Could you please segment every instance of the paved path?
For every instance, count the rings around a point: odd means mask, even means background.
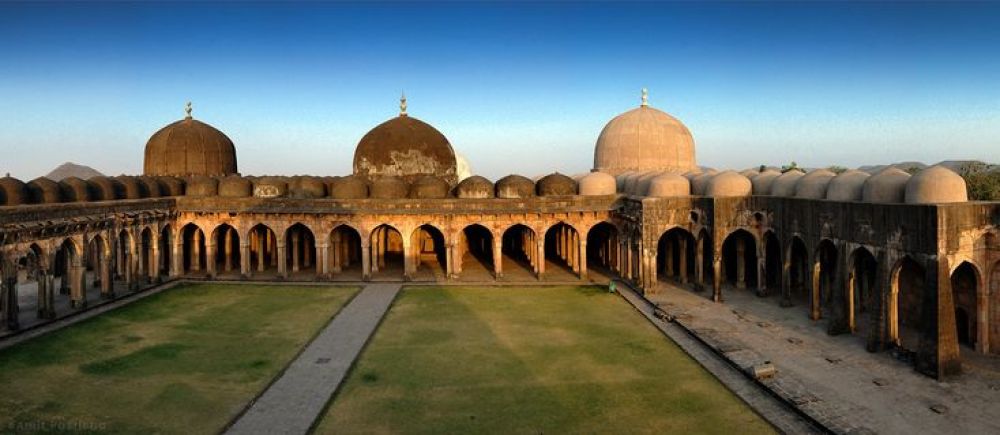
[[[271,385],[226,432],[232,434],[305,434],[320,415],[384,315],[401,287],[399,283],[369,284],[341,311],[289,366],[276,382]]]

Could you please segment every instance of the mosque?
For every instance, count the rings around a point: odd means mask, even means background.
[[[597,137],[592,172],[576,177],[555,173],[536,179],[514,174],[492,181],[480,176],[461,177],[454,147],[440,130],[408,114],[404,96],[398,115],[371,129],[357,144],[350,176],[241,176],[234,143],[221,131],[188,115],[154,133],[146,145],[143,175],[21,182],[9,177],[0,179],[1,330],[8,334],[173,279],[362,281],[375,280],[625,281],[649,294],[668,281],[723,304],[728,292],[751,292],[809,318],[832,334],[856,334],[868,352],[894,351],[910,355],[916,370],[939,379],[960,374],[962,353],[1000,353],[1000,203],[968,202],[964,179],[947,168],[934,166],[912,175],[894,167],[872,174],[856,171],[714,171],[697,166],[693,135],[681,121],[648,105],[645,91],[640,106],[612,118]]]

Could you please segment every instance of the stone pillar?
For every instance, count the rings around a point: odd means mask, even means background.
[[[161,271],[159,266],[161,261],[160,246],[157,236],[153,235],[153,242],[151,247],[150,264],[149,270],[150,272],[150,278],[153,283],[159,283],[162,281],[161,276]]]
[[[679,268],[678,272],[679,282],[682,284],[688,284],[688,272],[687,259],[688,261],[687,252],[688,252],[687,245],[688,240],[682,236],[678,241],[679,247],[679,258]]]
[[[17,296],[17,285],[16,270],[12,264],[4,265],[4,273],[0,285],[0,318],[2,318],[2,323],[0,323],[0,328],[10,331],[15,331],[20,329],[19,318],[19,310]]]
[[[224,272],[231,272],[233,264],[232,253],[232,233],[234,230],[230,228],[225,229],[224,242]]]
[[[255,231],[255,237],[257,252],[257,271],[262,273],[265,269],[265,263],[266,259],[265,252],[268,247],[266,244],[266,236],[262,236],[259,232]]]
[[[573,270],[579,277],[580,273],[580,266],[579,257],[580,253],[579,248],[579,238],[575,232],[572,232],[569,240],[570,244],[569,249],[570,253],[569,258]]]
[[[170,277],[177,277],[183,275],[183,246],[182,241],[175,237],[172,244],[171,266],[170,273]]]
[[[379,270],[380,260],[381,233],[382,229],[376,229],[372,236],[371,245],[371,260],[370,269],[371,273],[378,273]],[[405,257],[404,262],[405,264]]]
[[[137,281],[147,276],[146,271],[146,262],[149,258],[145,258],[148,246],[141,236],[141,233],[136,244],[137,249],[134,254],[136,269],[136,274],[133,281]]]
[[[333,249],[332,270],[335,275],[341,273],[341,268],[343,263],[343,259],[342,238],[339,230],[334,232],[332,239]]]
[[[200,230],[195,230],[192,237],[191,258],[191,271],[195,272],[199,272],[201,269],[201,261],[202,257],[201,248],[201,242],[202,236]]]
[[[537,259],[537,278],[540,280],[544,279],[545,273],[546,260],[545,255],[545,237],[537,237],[536,240],[536,247],[535,247]]]
[[[493,260],[494,276],[496,280],[501,279],[503,275],[502,252],[502,237],[493,237]]]
[[[577,248],[578,257],[578,272],[580,279],[585,280],[588,278],[587,260],[587,242],[586,238],[582,237],[578,237],[579,244]]]
[[[278,268],[282,266],[279,265],[287,262],[287,258],[283,256],[279,256],[278,243],[275,235],[272,231],[264,229],[264,243],[262,251],[269,254],[270,266]]]
[[[251,262],[250,257],[251,247],[250,242],[240,239],[240,270],[241,278],[245,279],[251,276]]]
[[[316,271],[317,277],[321,279],[329,279],[329,245],[325,244],[315,244]]]
[[[367,281],[371,279],[372,272],[371,263],[371,247],[370,243],[366,243],[362,239],[361,248],[362,270],[362,280]]]
[[[73,308],[80,309],[85,308],[87,305],[84,273],[85,269],[81,258],[75,258],[71,267],[71,270],[69,275],[71,280],[70,283],[71,305]]]
[[[416,256],[414,251],[419,250],[419,246],[415,246],[412,242],[408,242],[409,238],[403,237],[404,276],[403,277],[405,281],[409,281],[413,279],[416,271],[416,263],[414,260]],[[384,245],[381,249],[385,249]]]
[[[292,272],[298,272],[300,268],[300,256],[301,236],[300,232],[298,230],[291,232],[292,243],[291,247],[292,251]]]
[[[216,261],[217,255],[215,241],[211,240],[206,245],[206,251],[205,255],[206,259],[206,267],[209,280],[210,279],[214,279],[216,275],[216,271],[217,267]]]
[[[103,298],[109,299],[114,298],[115,295],[113,287],[110,264],[111,257],[110,252],[100,252],[99,269],[100,292]]]
[[[41,281],[38,282],[41,287],[43,280],[45,289],[44,296],[45,302],[44,309],[40,309],[38,314],[40,318],[47,319],[53,319],[56,317],[55,306],[55,299],[54,276],[55,275],[44,269],[41,274]]]
[[[277,262],[278,276],[283,279],[288,278],[287,261],[287,255],[285,241],[280,241],[282,242],[277,244],[277,253],[275,257],[277,257]]]
[[[378,267],[383,270],[386,266],[385,259],[385,254],[387,250],[389,241],[389,233],[386,229],[382,229],[379,236],[378,251]],[[403,252],[404,260],[404,267],[405,269],[406,258],[409,258],[406,254],[407,250],[404,248]],[[401,237],[403,243],[405,248],[407,243],[405,239]]]
[[[302,268],[308,268],[312,267],[313,263],[312,259],[316,248],[316,243],[310,243],[310,237],[302,237],[301,243],[303,247],[302,260]]]
[[[713,267],[713,301],[718,302],[722,302],[721,288],[722,278],[721,255],[713,255],[713,259],[712,263]],[[713,253],[718,253],[721,249],[713,249]]]

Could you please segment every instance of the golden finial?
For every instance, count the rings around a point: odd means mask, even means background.
[[[192,104],[190,101],[186,103],[186,105],[185,109],[186,115],[185,119],[192,119]]]
[[[400,107],[400,116],[407,116],[407,101],[405,96],[405,92],[403,92],[402,94],[401,92]]]
[[[646,88],[642,88],[641,102],[641,106],[644,107],[648,106],[648,91]]]

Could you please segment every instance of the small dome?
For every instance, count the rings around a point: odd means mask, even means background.
[[[496,198],[528,198],[534,196],[535,186],[533,181],[523,176],[517,175],[509,175],[497,181],[496,186]]]
[[[767,169],[750,178],[752,185],[752,191],[753,195],[769,195],[771,191],[771,187],[774,180],[780,176],[781,172],[771,169]]]
[[[585,175],[578,180],[579,195],[592,196],[614,195],[617,191],[616,180],[612,175],[605,173],[596,171]]]
[[[577,183],[570,177],[560,173],[556,172],[541,178],[536,184],[537,194],[540,196],[556,196],[577,195]]]
[[[8,175],[0,180],[0,204],[11,206],[27,204],[30,198],[25,184],[21,181]]]
[[[286,177],[274,176],[265,176],[253,181],[253,196],[260,198],[269,198],[288,197],[288,181]]]
[[[864,202],[877,203],[903,203],[905,199],[906,185],[911,177],[911,174],[894,167],[890,167],[868,178],[863,187],[862,199]]]
[[[652,180],[661,175],[668,173],[661,171],[655,171],[653,172],[648,172],[637,178],[636,182],[634,184],[632,194],[638,196],[647,196],[649,189]]]
[[[194,176],[187,180],[185,191],[185,196],[196,197],[204,197],[217,196],[219,182],[214,178],[206,176]]]
[[[611,174],[619,174],[626,171],[686,171],[695,168],[695,154],[693,137],[687,127],[677,119],[644,103],[639,107],[621,114],[610,120],[600,133],[595,147],[594,160],[594,169]]]
[[[384,176],[373,180],[370,186],[370,197],[374,199],[402,199],[408,197],[410,185],[406,181],[399,177],[389,176]]]
[[[144,175],[162,175],[189,176],[193,175],[216,176],[228,175],[237,173],[236,150],[231,140],[224,134],[212,126],[192,118],[189,107],[188,116],[184,119],[165,126],[150,137],[145,149]]]
[[[835,173],[826,169],[816,169],[808,173],[799,179],[795,186],[795,196],[799,198],[814,199],[824,199],[826,196],[826,192],[828,184],[836,175]]]
[[[140,176],[135,179],[140,185],[148,198],[155,198],[163,196],[163,190],[161,185],[155,177],[149,176]]]
[[[232,175],[219,179],[218,194],[220,197],[235,198],[243,198],[252,196],[253,187],[251,181],[237,175]]]
[[[410,182],[423,175],[431,175],[443,178],[451,185],[457,183],[457,159],[451,144],[441,132],[424,122],[402,113],[398,117],[390,119],[369,131],[359,142],[356,148],[353,163],[354,174],[366,177],[373,180],[382,176],[402,176],[405,182]]]
[[[439,199],[448,197],[451,189],[447,181],[435,176],[423,176],[415,179],[410,188],[409,197],[416,199]]]
[[[712,177],[705,189],[704,196],[715,197],[727,197],[750,196],[752,189],[752,185],[749,179],[739,173],[730,170],[722,172]]]
[[[357,176],[351,175],[349,176],[339,177],[329,182],[329,197],[336,199],[364,199],[368,198],[369,192],[369,185],[365,180]]]
[[[640,179],[649,172],[632,172],[626,177],[622,193],[634,195],[636,191],[636,187]]]
[[[797,183],[799,179],[805,175],[801,170],[793,169],[781,174],[772,181],[771,186],[770,196],[785,197],[790,197],[794,196]]]
[[[49,204],[62,202],[61,190],[59,184],[46,177],[39,177],[29,182],[26,186],[30,199],[31,203],[40,204]]]
[[[481,176],[474,175],[464,179],[459,183],[455,190],[457,198],[476,199],[490,198],[494,197],[494,186],[492,182]]]
[[[679,197],[690,196],[691,192],[690,182],[687,177],[672,173],[666,173],[658,176],[651,180],[646,196],[655,197]]]
[[[122,191],[123,189],[114,179],[104,176],[96,176],[88,179],[88,183],[91,190],[90,195],[93,200],[98,201],[103,201],[114,200],[123,198],[124,195]]]
[[[744,169],[746,170],[739,171],[739,174],[750,179],[761,173],[758,169]]]
[[[122,191],[121,199],[139,199],[147,197],[144,187],[136,178],[131,176],[121,175],[114,178],[121,187],[121,193]]]
[[[910,178],[906,185],[905,192],[905,202],[909,204],[927,204],[964,202],[968,201],[967,186],[964,178],[947,167],[936,165],[919,172]]]
[[[691,194],[697,196],[705,196],[708,185],[710,181],[718,172],[714,170],[710,170],[694,177],[691,181]]]
[[[323,180],[317,177],[309,176],[296,176],[291,179],[288,186],[289,197],[293,198],[306,199],[322,198],[326,196],[326,185]]]
[[[91,200],[90,189],[88,182],[77,177],[67,177],[59,182],[63,198],[68,202],[86,202]]]
[[[172,197],[184,195],[185,185],[183,180],[177,177],[169,176],[159,176],[155,178],[160,182],[163,196],[167,196]]]
[[[623,193],[625,192],[625,185],[627,181],[630,176],[637,172],[631,171],[627,171],[620,174],[615,175],[616,181],[616,192]]]
[[[870,176],[868,173],[857,170],[847,170],[831,179],[827,187],[826,198],[828,200],[847,202],[857,202],[862,200],[863,196],[863,187],[866,181]]]
[[[701,168],[697,168],[690,171],[683,173],[682,175],[690,181],[707,171],[703,171]],[[714,171],[714,169],[709,169],[709,171]]]

